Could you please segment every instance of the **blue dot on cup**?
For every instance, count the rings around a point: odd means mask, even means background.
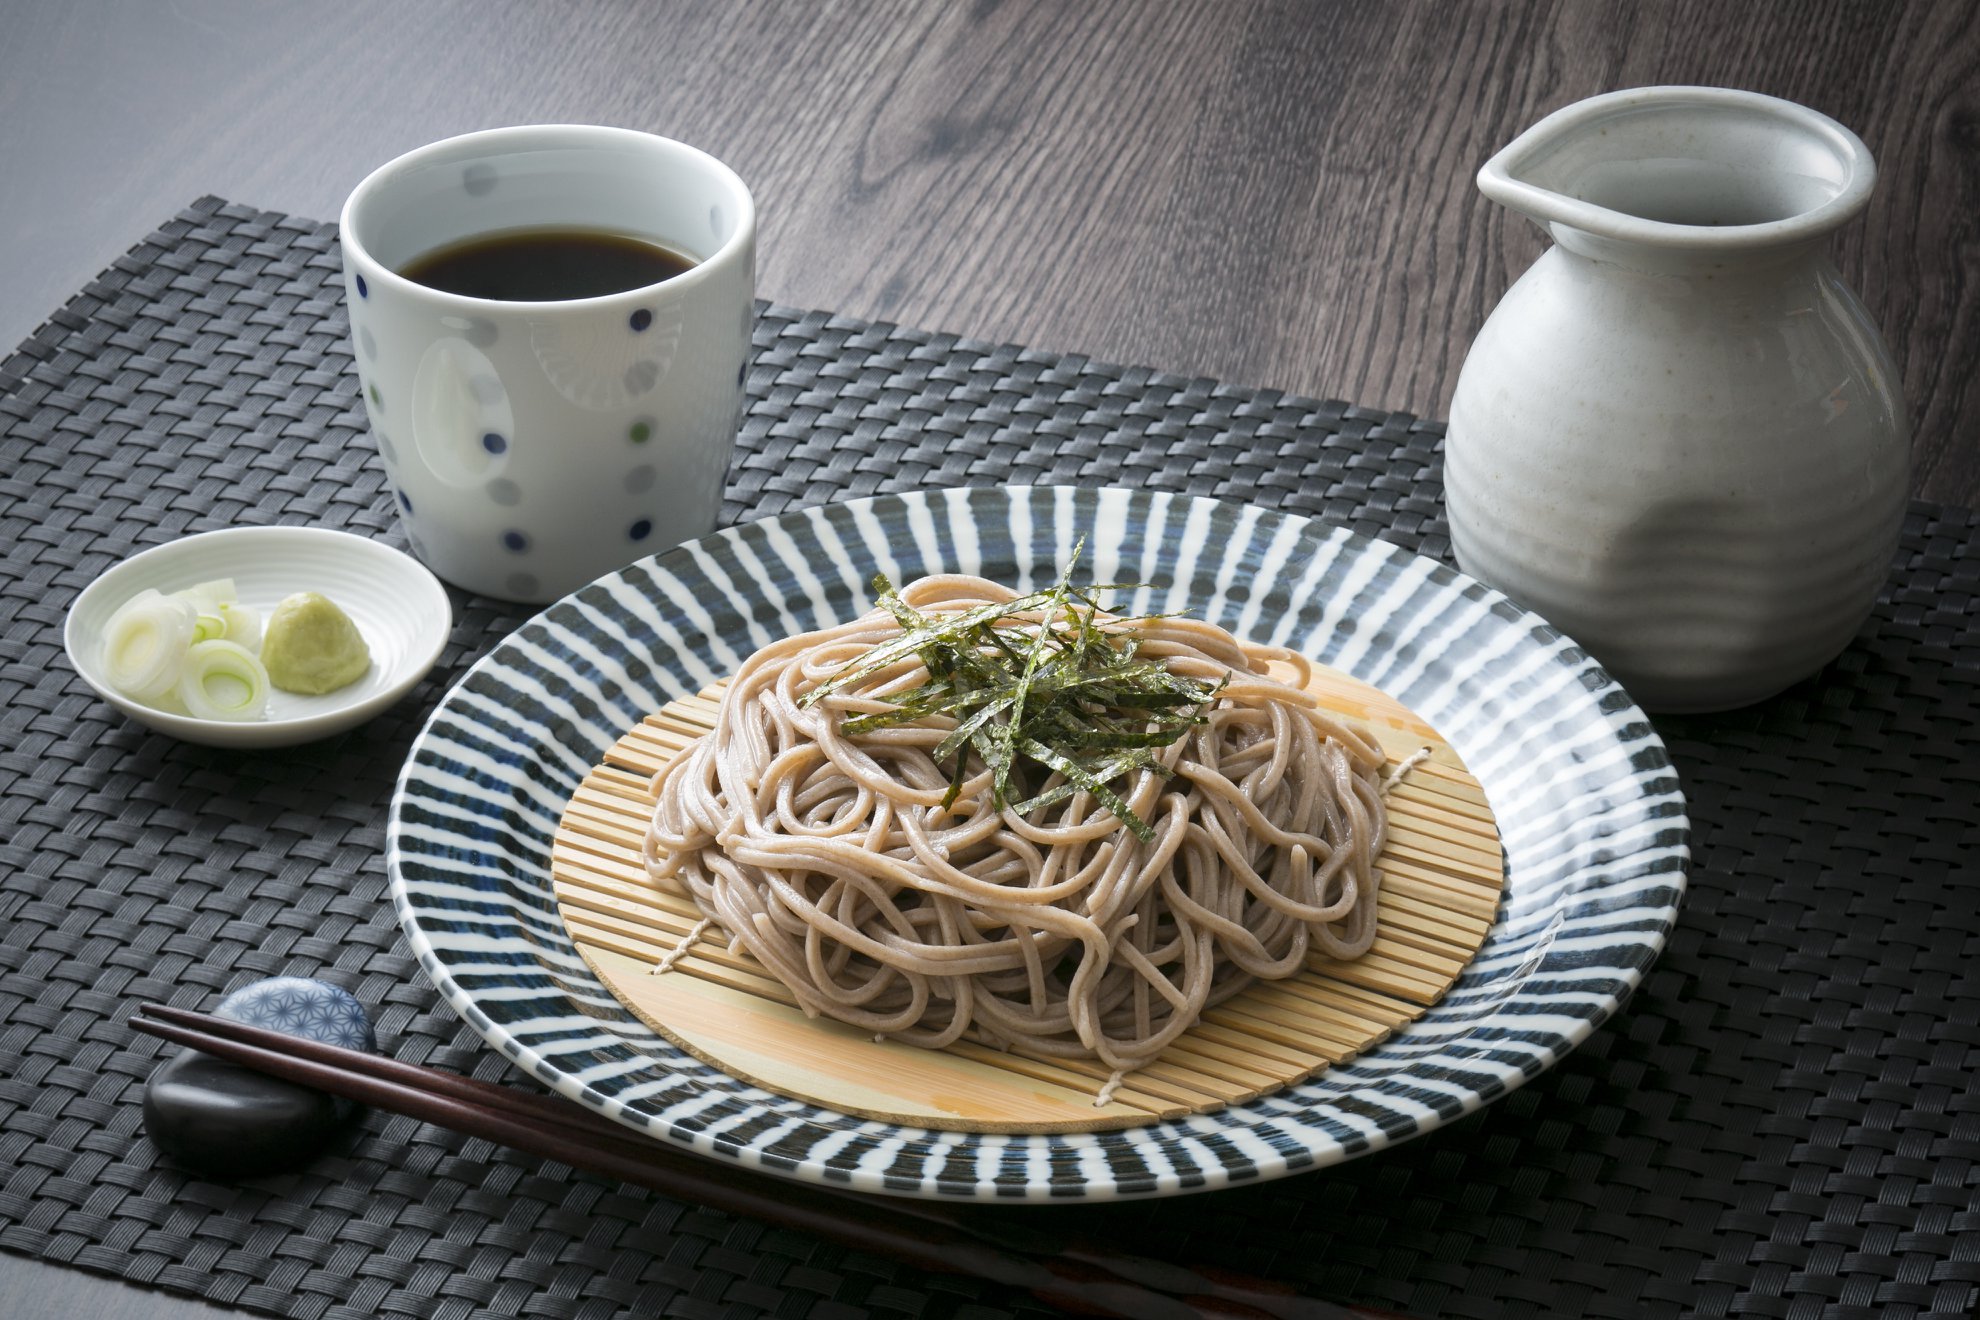
[[[629,538],[634,541],[643,541],[652,533],[652,522],[648,519],[642,518],[632,523],[628,530]]]
[[[631,313],[629,320],[630,327],[635,332],[643,332],[649,328],[654,317],[650,310],[642,308]]]
[[[360,297],[363,298],[368,298],[368,286],[366,281],[361,274],[355,274],[355,284]]]
[[[529,547],[529,539],[522,531],[512,529],[504,532],[502,536],[502,543],[510,551],[516,553],[526,552]]]
[[[490,432],[482,436],[481,443],[484,450],[491,455],[500,455],[506,452],[508,445],[507,439],[498,433]]]
[[[411,516],[414,511],[414,506],[408,495],[403,490],[397,493],[398,502],[406,515]]]

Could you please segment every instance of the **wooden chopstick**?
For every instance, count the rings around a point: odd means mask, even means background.
[[[557,1127],[623,1140],[632,1139],[635,1131],[581,1104],[500,1085],[371,1053],[301,1038],[197,1011],[164,1005],[146,1004],[137,1011],[149,1017],[282,1053],[329,1064],[365,1075],[396,1080],[438,1094],[500,1109]]]
[[[415,1089],[510,1114],[519,1119],[583,1137],[594,1137],[625,1146],[628,1152],[670,1172],[690,1178],[707,1172],[704,1160],[682,1154],[654,1138],[641,1139],[636,1128],[621,1124],[579,1103],[504,1086],[371,1053],[305,1039],[197,1011],[162,1005],[143,1005],[140,1014],[228,1040],[261,1047],[275,1053],[324,1063],[346,1071],[403,1083]],[[905,1201],[887,1203],[916,1218],[930,1219],[964,1231],[975,1231],[956,1219],[952,1209],[940,1203]],[[764,1191],[784,1185],[742,1168],[735,1176],[759,1180]],[[858,1206],[866,1199],[855,1193],[837,1194]],[[145,1030],[135,1019],[132,1026]]]
[[[977,1275],[1023,1289],[1053,1305],[1089,1314],[1164,1317],[1277,1317],[1281,1320],[1345,1320],[1383,1313],[1335,1306],[1265,1281],[1119,1253],[1108,1247],[971,1219],[944,1203],[889,1200],[761,1175],[683,1155],[580,1105],[372,1054],[306,1040],[189,1010],[145,1004],[131,1020],[132,1028],[286,1079],[701,1204],[896,1258],[936,1272]]]

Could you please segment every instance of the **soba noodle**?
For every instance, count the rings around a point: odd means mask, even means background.
[[[941,808],[951,775],[930,753],[956,722],[940,716],[846,738],[839,725],[928,680],[912,658],[805,705],[802,698],[875,646],[902,636],[895,618],[878,613],[764,647],[746,662],[723,698],[715,728],[660,772],[645,859],[657,882],[682,886],[703,913],[791,990],[802,1008],[904,1042],[939,1048],[964,1037],[1041,1057],[1096,1058],[1120,1075],[1148,1063],[1212,1006],[1254,981],[1295,975],[1313,952],[1347,960],[1367,951],[1376,934],[1377,857],[1385,837],[1377,745],[1319,710],[1310,694],[1266,676],[1268,661],[1307,665],[1289,652],[1243,644],[1216,626],[1178,618],[1136,621],[1139,657],[1160,659],[1173,674],[1226,683],[1201,722],[1155,756],[1171,775],[1139,770],[1113,787],[1154,834],[1145,843],[1084,791],[1022,816],[993,802],[991,773],[976,759],[953,807]],[[915,610],[936,615],[1015,598],[1009,589],[979,578],[944,576],[912,582],[900,594]],[[1036,631],[1039,616],[1018,614],[1010,624]]]

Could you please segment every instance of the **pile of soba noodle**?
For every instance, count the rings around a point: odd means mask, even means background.
[[[1295,975],[1312,952],[1353,959],[1375,939],[1376,870],[1384,834],[1377,745],[1318,711],[1308,693],[1265,676],[1268,660],[1307,666],[1290,652],[1247,645],[1209,624],[1171,617],[1133,622],[1140,659],[1160,659],[1173,674],[1225,684],[1200,723],[1154,755],[1170,776],[1139,770],[1111,785],[1154,834],[1145,843],[1084,791],[1022,816],[993,802],[991,773],[974,754],[959,798],[942,809],[951,774],[930,752],[957,724],[943,715],[846,738],[840,723],[928,680],[913,657],[804,705],[802,699],[871,649],[903,635],[895,618],[878,611],[859,620],[769,645],[748,659],[723,698],[716,727],[659,773],[646,864],[657,882],[685,887],[703,914],[791,989],[801,1007],[903,1042],[938,1048],[964,1037],[1039,1057],[1096,1058],[1120,1075],[1146,1064],[1212,1006],[1252,982]],[[940,576],[909,583],[899,594],[915,611],[936,615],[1016,598],[1008,588],[976,577]],[[997,626],[1036,632],[1039,614],[1016,614]],[[1100,626],[1129,626],[1102,612]]]

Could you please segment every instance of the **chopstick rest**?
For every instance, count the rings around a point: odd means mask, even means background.
[[[1060,1231],[1026,1232],[979,1223],[957,1206],[866,1197],[712,1164],[665,1148],[580,1105],[367,1053],[296,1040],[189,1010],[147,1004],[129,1019],[132,1029],[226,1057],[279,1076],[361,1099],[374,1106],[508,1145],[518,1150],[653,1189],[679,1200],[813,1234],[844,1246],[880,1254],[938,1273],[973,1274],[1024,1289],[1051,1304],[1081,1314],[1128,1316],[1141,1320],[1190,1320],[1271,1317],[1277,1320],[1354,1320],[1379,1314],[1301,1297],[1289,1287],[1222,1271],[1153,1260],[1071,1238]]]
[[[159,1065],[146,1082],[143,1127],[155,1145],[178,1162],[206,1176],[231,1180],[286,1172],[310,1162],[342,1131],[360,1107],[354,1102],[185,1047]],[[216,1016],[300,1038],[376,1052],[376,1037],[369,1017],[359,1000],[339,987],[307,978],[280,977],[251,984],[229,995],[215,1010]]]

